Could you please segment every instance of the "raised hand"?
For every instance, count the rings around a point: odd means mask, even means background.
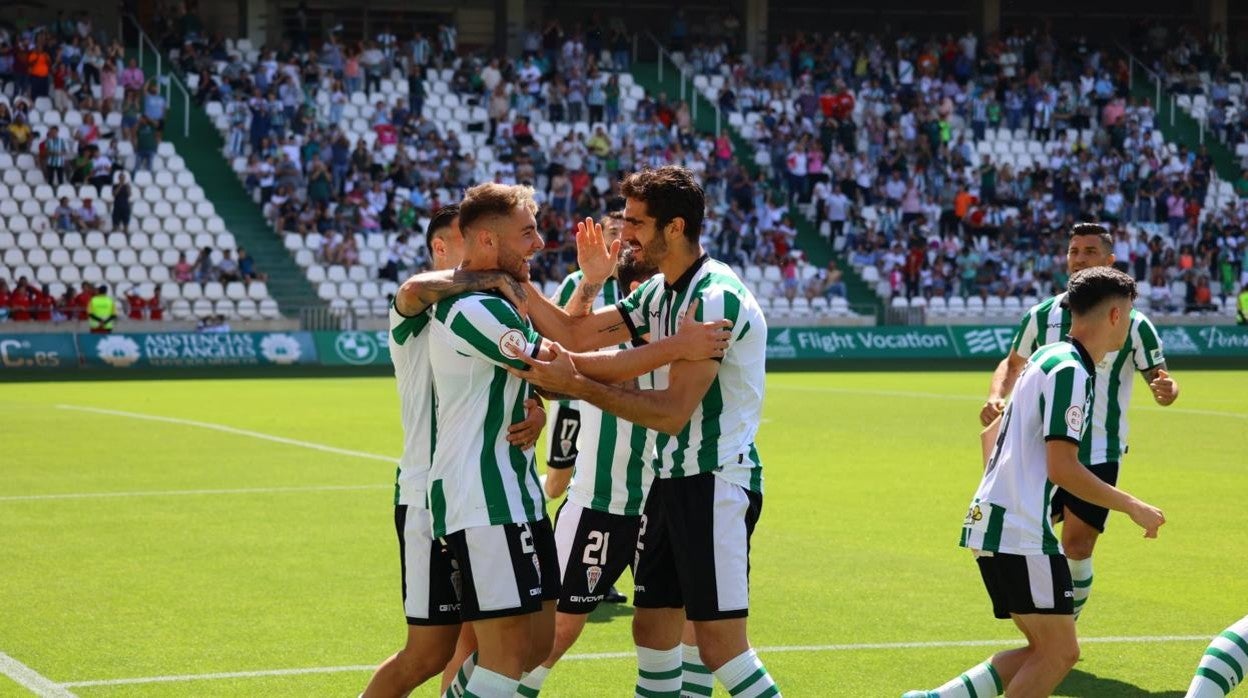
[[[576,236],[578,264],[587,283],[602,284],[614,272],[621,244],[619,240],[614,241],[609,247],[606,243],[602,227],[592,217],[587,217],[584,221],[578,222]]]

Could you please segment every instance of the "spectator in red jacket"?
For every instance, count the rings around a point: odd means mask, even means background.
[[[161,296],[160,286],[155,286],[153,294],[146,302],[148,313],[149,320],[158,321],[163,320],[163,300]]]
[[[30,320],[31,298],[27,280],[23,277],[18,282],[9,300],[10,318],[14,321],[24,322]]]
[[[50,286],[44,285],[42,289],[32,287],[31,298],[31,303],[33,310],[33,320],[41,322],[50,322],[52,319],[52,314],[55,303],[55,299],[51,292]]]
[[[72,319],[81,321],[85,321],[87,316],[87,310],[90,300],[95,294],[95,289],[90,282],[83,282],[80,292],[74,296],[73,303],[73,310]]]
[[[129,319],[136,320],[143,320],[146,307],[146,301],[139,293],[137,287],[132,287],[125,293],[125,300],[127,305],[128,311],[127,315]]]

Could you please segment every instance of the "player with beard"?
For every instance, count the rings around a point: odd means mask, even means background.
[[[547,390],[586,401],[614,415],[656,431],[655,478],[645,507],[637,550],[634,634],[638,657],[637,695],[673,695],[681,692],[681,640],[685,619],[693,621],[701,658],[733,695],[776,696],[779,690],[748,642],[749,541],[762,509],[762,462],[753,441],[761,418],[767,325],[757,302],[728,266],[707,257],[699,241],[706,204],[702,189],[688,169],[671,166],[631,174],[622,185],[626,201],[623,238],[641,262],[653,263],[660,271],[616,306],[576,318],[538,297],[529,304],[537,326],[564,347],[555,346],[553,359],[523,357],[528,370],[515,372]],[[732,322],[732,339],[725,355],[711,360],[677,362],[656,372],[654,391],[599,380],[589,375],[577,355],[567,353],[644,337],[663,340],[691,315],[698,320],[720,319]],[[601,283],[605,277],[590,279],[590,267],[581,259],[588,282]],[[604,245],[601,256],[613,257]]]
[[[510,698],[519,686],[519,679],[549,656],[553,640],[555,602],[559,594],[558,563],[553,534],[533,461],[533,450],[508,443],[502,425],[520,412],[531,391],[526,381],[506,369],[524,368],[523,358],[554,358],[554,351],[524,318],[523,308],[490,293],[469,292],[440,301],[434,309],[430,358],[437,395],[437,442],[429,479],[428,500],[433,519],[433,535],[446,539],[461,573],[461,619],[474,624],[479,654],[465,693],[482,698]],[[465,243],[464,271],[504,271],[521,280],[528,280],[529,259],[544,246],[534,220],[537,207],[529,187],[489,183],[470,188],[459,208]],[[722,323],[689,321],[670,340],[623,351],[578,355],[586,374],[611,383],[629,381],[674,361],[718,355],[728,340]]]
[[[406,646],[379,665],[364,692],[365,697],[404,696],[446,667],[461,630],[455,565],[447,546],[432,536],[431,515],[426,506],[426,489],[435,432],[433,379],[429,359],[429,323],[434,302],[472,290],[495,290],[521,304],[526,292],[511,275],[498,271],[476,272],[456,269],[463,257],[463,238],[458,225],[459,208],[453,205],[438,210],[431,219],[426,232],[433,270],[412,276],[397,290],[390,312],[389,352],[395,369],[404,435],[404,448],[396,474],[394,515],[399,544],[403,602],[408,628]],[[545,419],[539,400],[526,400],[524,420],[510,426],[507,441],[522,448],[536,441]],[[464,634],[471,638],[470,627],[464,626]]]
[[[576,444],[551,447],[572,455],[573,462],[561,468],[557,459],[550,460],[545,483],[546,493],[551,499],[569,493],[557,514],[555,528],[562,583],[557,608],[555,642],[549,658],[523,678],[518,694],[530,698],[537,696],[551,668],[579,638],[590,614],[614,589],[613,584],[633,561],[642,508],[653,477],[646,461],[650,450],[647,430],[585,403],[575,410],[576,436],[558,430],[550,440],[576,438]],[[613,306],[657,270],[639,263],[629,248],[621,251],[622,213],[616,210],[597,224],[590,218],[578,224],[577,245],[601,246],[605,243],[619,255],[603,284],[584,285],[585,272],[579,270],[566,277],[554,299],[571,315],[585,316],[597,308]],[[636,378],[635,386],[652,388],[650,374]],[[641,340],[619,345],[622,350],[645,343]],[[562,415],[553,428],[574,422]]]

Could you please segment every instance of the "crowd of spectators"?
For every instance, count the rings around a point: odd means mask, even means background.
[[[22,276],[11,287],[5,279],[0,279],[0,321],[13,321],[60,322],[85,319],[90,299],[103,287],[84,281],[79,288],[68,287],[58,296],[49,284],[39,285]],[[169,270],[170,281],[179,284],[194,282],[198,284],[267,281],[266,275],[256,269],[254,261],[244,248],[222,250],[220,255],[216,255],[213,248],[205,247],[197,252],[192,262],[185,253],[180,253],[176,263]],[[133,320],[163,320],[167,303],[161,296],[160,284],[151,284],[150,290],[134,285],[120,289],[125,303],[126,317]]]
[[[1061,40],[1038,29],[984,41],[977,35],[885,38],[858,34],[801,34],[781,38],[765,62],[730,53],[726,43],[693,42],[685,56],[691,70],[726,77],[715,98],[722,111],[750,115],[738,122],[764,180],[797,203],[810,202],[813,220],[846,252],[855,268],[875,267],[886,294],[1041,297],[1065,286],[1064,233],[1077,220],[1101,221],[1111,228],[1119,242],[1118,263],[1142,280],[1187,281],[1187,297],[1166,303],[1170,307],[1201,307],[1202,283],[1230,295],[1248,267],[1243,226],[1248,214],[1242,198],[1223,201],[1213,210],[1205,209],[1215,169],[1207,150],[1168,149],[1158,134],[1154,106],[1129,96],[1126,58],[1079,38]],[[785,235],[790,227],[780,208],[753,208],[767,237]],[[1039,148],[1006,155],[981,145],[1003,137]]]
[[[783,37],[759,60],[737,53],[731,33],[691,33],[682,12],[675,15],[671,40],[694,72],[725,77],[712,98],[724,113],[739,114],[740,140],[695,130],[688,103],[652,93],[630,103],[621,74],[631,60],[630,35],[622,22],[598,16],[568,29],[554,21],[528,27],[520,56],[502,57],[460,50],[454,26],[398,38],[388,27],[372,40],[348,41],[333,31],[319,41],[303,35],[245,54],[206,32],[191,2],[159,19],[161,42],[193,83],[197,103],[220,103],[228,118],[227,155],[246,159],[244,181],[277,231],[321,234],[320,262],[348,266],[361,263],[362,236],[401,233],[370,272],[393,280],[424,263],[420,220],[477,181],[525,182],[539,189],[539,226],[550,252],[534,267],[535,278],[557,280],[573,261],[572,221],[603,213],[620,177],[644,165],[678,163],[700,172],[709,197],[703,240],[714,254],[736,264],[776,265],[781,271],[780,296],[840,295],[845,291],[840,268],[798,275],[796,204],[851,263],[888,295],[1042,297],[1065,285],[1064,232],[1076,220],[1103,221],[1115,234],[1118,263],[1153,288],[1162,307],[1203,307],[1204,288],[1226,296],[1243,283],[1248,263],[1244,197],[1219,197],[1210,153],[1166,145],[1158,132],[1156,107],[1127,93],[1128,63],[1122,54],[1079,37],[1059,39],[1040,28],[992,37],[839,34],[799,34]],[[86,122],[70,135],[50,130],[38,143],[40,164],[50,181],[104,182],[118,166],[115,148],[100,154]],[[87,21],[34,33],[0,55],[18,56],[35,48],[86,85],[102,76],[75,46],[98,47]],[[1201,43],[1182,35],[1160,59],[1185,68],[1225,69]],[[63,202],[54,219],[59,229],[93,230],[107,224]],[[470,120],[436,118],[427,101],[438,91],[475,112]],[[363,92],[367,139],[343,117],[344,108]],[[27,68],[25,78],[8,80],[32,97],[45,88]],[[125,106],[93,104],[90,89],[64,95],[105,113]],[[7,146],[20,148],[12,124],[0,104]],[[139,101],[137,126],[159,127]],[[1025,144],[1020,150],[984,147],[1001,140]],[[545,124],[578,124],[554,137]],[[139,82],[134,99],[144,100],[154,86]],[[406,94],[381,87],[405,79]],[[1174,298],[1175,281],[1185,282],[1184,299]],[[1235,185],[1248,194],[1248,175]],[[132,102],[127,83],[120,102]]]
[[[126,60],[122,45],[94,28],[89,13],[84,12],[71,19],[59,11],[56,19],[46,24],[26,26],[15,33],[0,28],[0,93],[7,98],[0,102],[0,141],[9,152],[37,154],[49,184],[108,184],[110,174],[125,167],[118,143],[127,140],[133,147],[137,169],[150,169],[162,133],[168,105],[156,80],[147,80],[133,59]],[[81,114],[80,123],[50,126],[40,132],[30,118],[34,100],[47,97],[58,112]]]
[[[4,279],[0,279],[0,322],[51,322],[86,321],[91,300],[96,294],[108,294],[108,286],[84,282],[78,287],[67,287],[60,295],[56,294],[48,284],[40,285],[31,282],[24,276],[11,285]],[[126,317],[135,320],[163,320],[166,305],[160,294],[160,289],[157,285],[148,295],[143,295],[138,287],[130,287],[125,291]]]
[[[33,156],[46,184],[54,188],[67,184],[79,190],[80,197],[61,196],[46,210],[49,229],[60,233],[129,232],[135,193],[127,166],[132,153],[135,172],[150,171],[161,140],[168,105],[156,79],[147,79],[133,59],[126,60],[121,44],[93,26],[90,13],[82,12],[70,17],[59,11],[54,19],[45,23],[19,22],[15,31],[0,27],[0,143],[9,153]],[[86,305],[97,288],[89,282],[58,295],[52,290],[61,284],[36,285],[23,277],[11,284],[0,285],[0,318],[16,321],[58,321],[84,318]],[[190,273],[182,273],[184,259],[168,270],[173,282],[240,281],[264,280],[242,248],[234,258],[227,249],[220,256],[205,248]],[[135,319],[163,319],[164,302],[157,283],[149,294],[143,296],[137,286],[124,290],[128,317]],[[41,108],[36,100],[47,98],[59,119],[32,118],[32,113]],[[88,190],[78,188],[87,184],[108,201],[107,208]]]
[[[528,27],[520,56],[500,57],[457,50],[449,27],[443,27],[432,41],[418,33],[398,40],[387,30],[374,41],[346,42],[332,32],[316,50],[301,50],[297,40],[257,51],[250,59],[213,37],[165,39],[178,47],[176,60],[185,73],[197,75],[196,100],[221,103],[228,121],[227,156],[247,158],[244,179],[249,192],[256,192],[276,231],[322,234],[321,262],[350,266],[359,262],[360,237],[385,232],[402,233],[373,272],[391,279],[422,264],[419,222],[438,206],[457,200],[465,187],[481,181],[519,182],[535,186],[542,207],[538,224],[549,248],[533,270],[539,280],[559,280],[574,260],[573,221],[603,213],[620,177],[642,166],[677,163],[701,172],[713,205],[706,226],[707,243],[723,256],[740,263],[778,263],[795,252],[794,230],[773,234],[759,216],[783,209],[770,181],[753,177],[734,154],[730,138],[696,133],[688,104],[658,93],[630,102],[620,78],[631,57],[631,36],[621,22],[594,16],[587,23],[565,29],[557,20]],[[435,120],[429,97],[436,81],[444,82],[457,103],[485,113],[478,122]],[[361,89],[369,96],[362,112],[375,138],[365,139],[343,119],[344,108]],[[383,79],[405,76],[407,96],[377,90]],[[539,132],[545,124],[576,124],[566,136],[549,136]],[[479,159],[473,140],[486,144],[492,157]]]
[[[1243,59],[1234,57],[1227,38],[1220,28],[1205,30],[1191,26],[1172,26],[1160,23],[1136,28],[1132,48],[1152,73],[1162,78],[1167,95],[1185,95],[1185,102],[1193,117],[1201,121],[1212,135],[1232,148],[1248,141],[1248,110],[1244,109]],[[1240,194],[1248,194],[1247,187]]]

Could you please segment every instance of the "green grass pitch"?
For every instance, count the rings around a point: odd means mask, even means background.
[[[16,384],[0,385],[0,650],[55,682],[72,683],[243,672],[326,669],[277,675],[70,686],[78,696],[355,696],[370,676],[367,669],[399,646],[404,635],[391,504],[392,463],[176,422],[149,420],[64,407],[98,408],[197,422],[365,453],[396,457],[400,447],[396,393],[390,378]],[[751,637],[786,696],[896,696],[909,688],[931,688],[1017,640],[1012,624],[993,620],[973,562],[956,544],[963,512],[979,478],[977,415],[987,373],[772,373],[758,445],[766,467],[766,499],[753,550]],[[1248,513],[1248,372],[1176,372],[1183,394],[1172,409],[1153,406],[1141,382],[1132,409],[1132,447],[1121,472],[1125,488],[1165,509],[1169,521],[1157,541],[1145,541],[1125,516],[1115,514],[1096,554],[1096,584],[1078,629],[1085,642],[1082,661],[1058,693],[1064,696],[1181,696],[1208,638],[1248,612],[1248,581],[1243,572]],[[600,610],[572,654],[625,653],[623,657],[569,660],[555,667],[543,696],[631,696],[634,672],[628,607]],[[0,696],[29,695],[0,675]],[[37,497],[127,492],[124,496]]]

